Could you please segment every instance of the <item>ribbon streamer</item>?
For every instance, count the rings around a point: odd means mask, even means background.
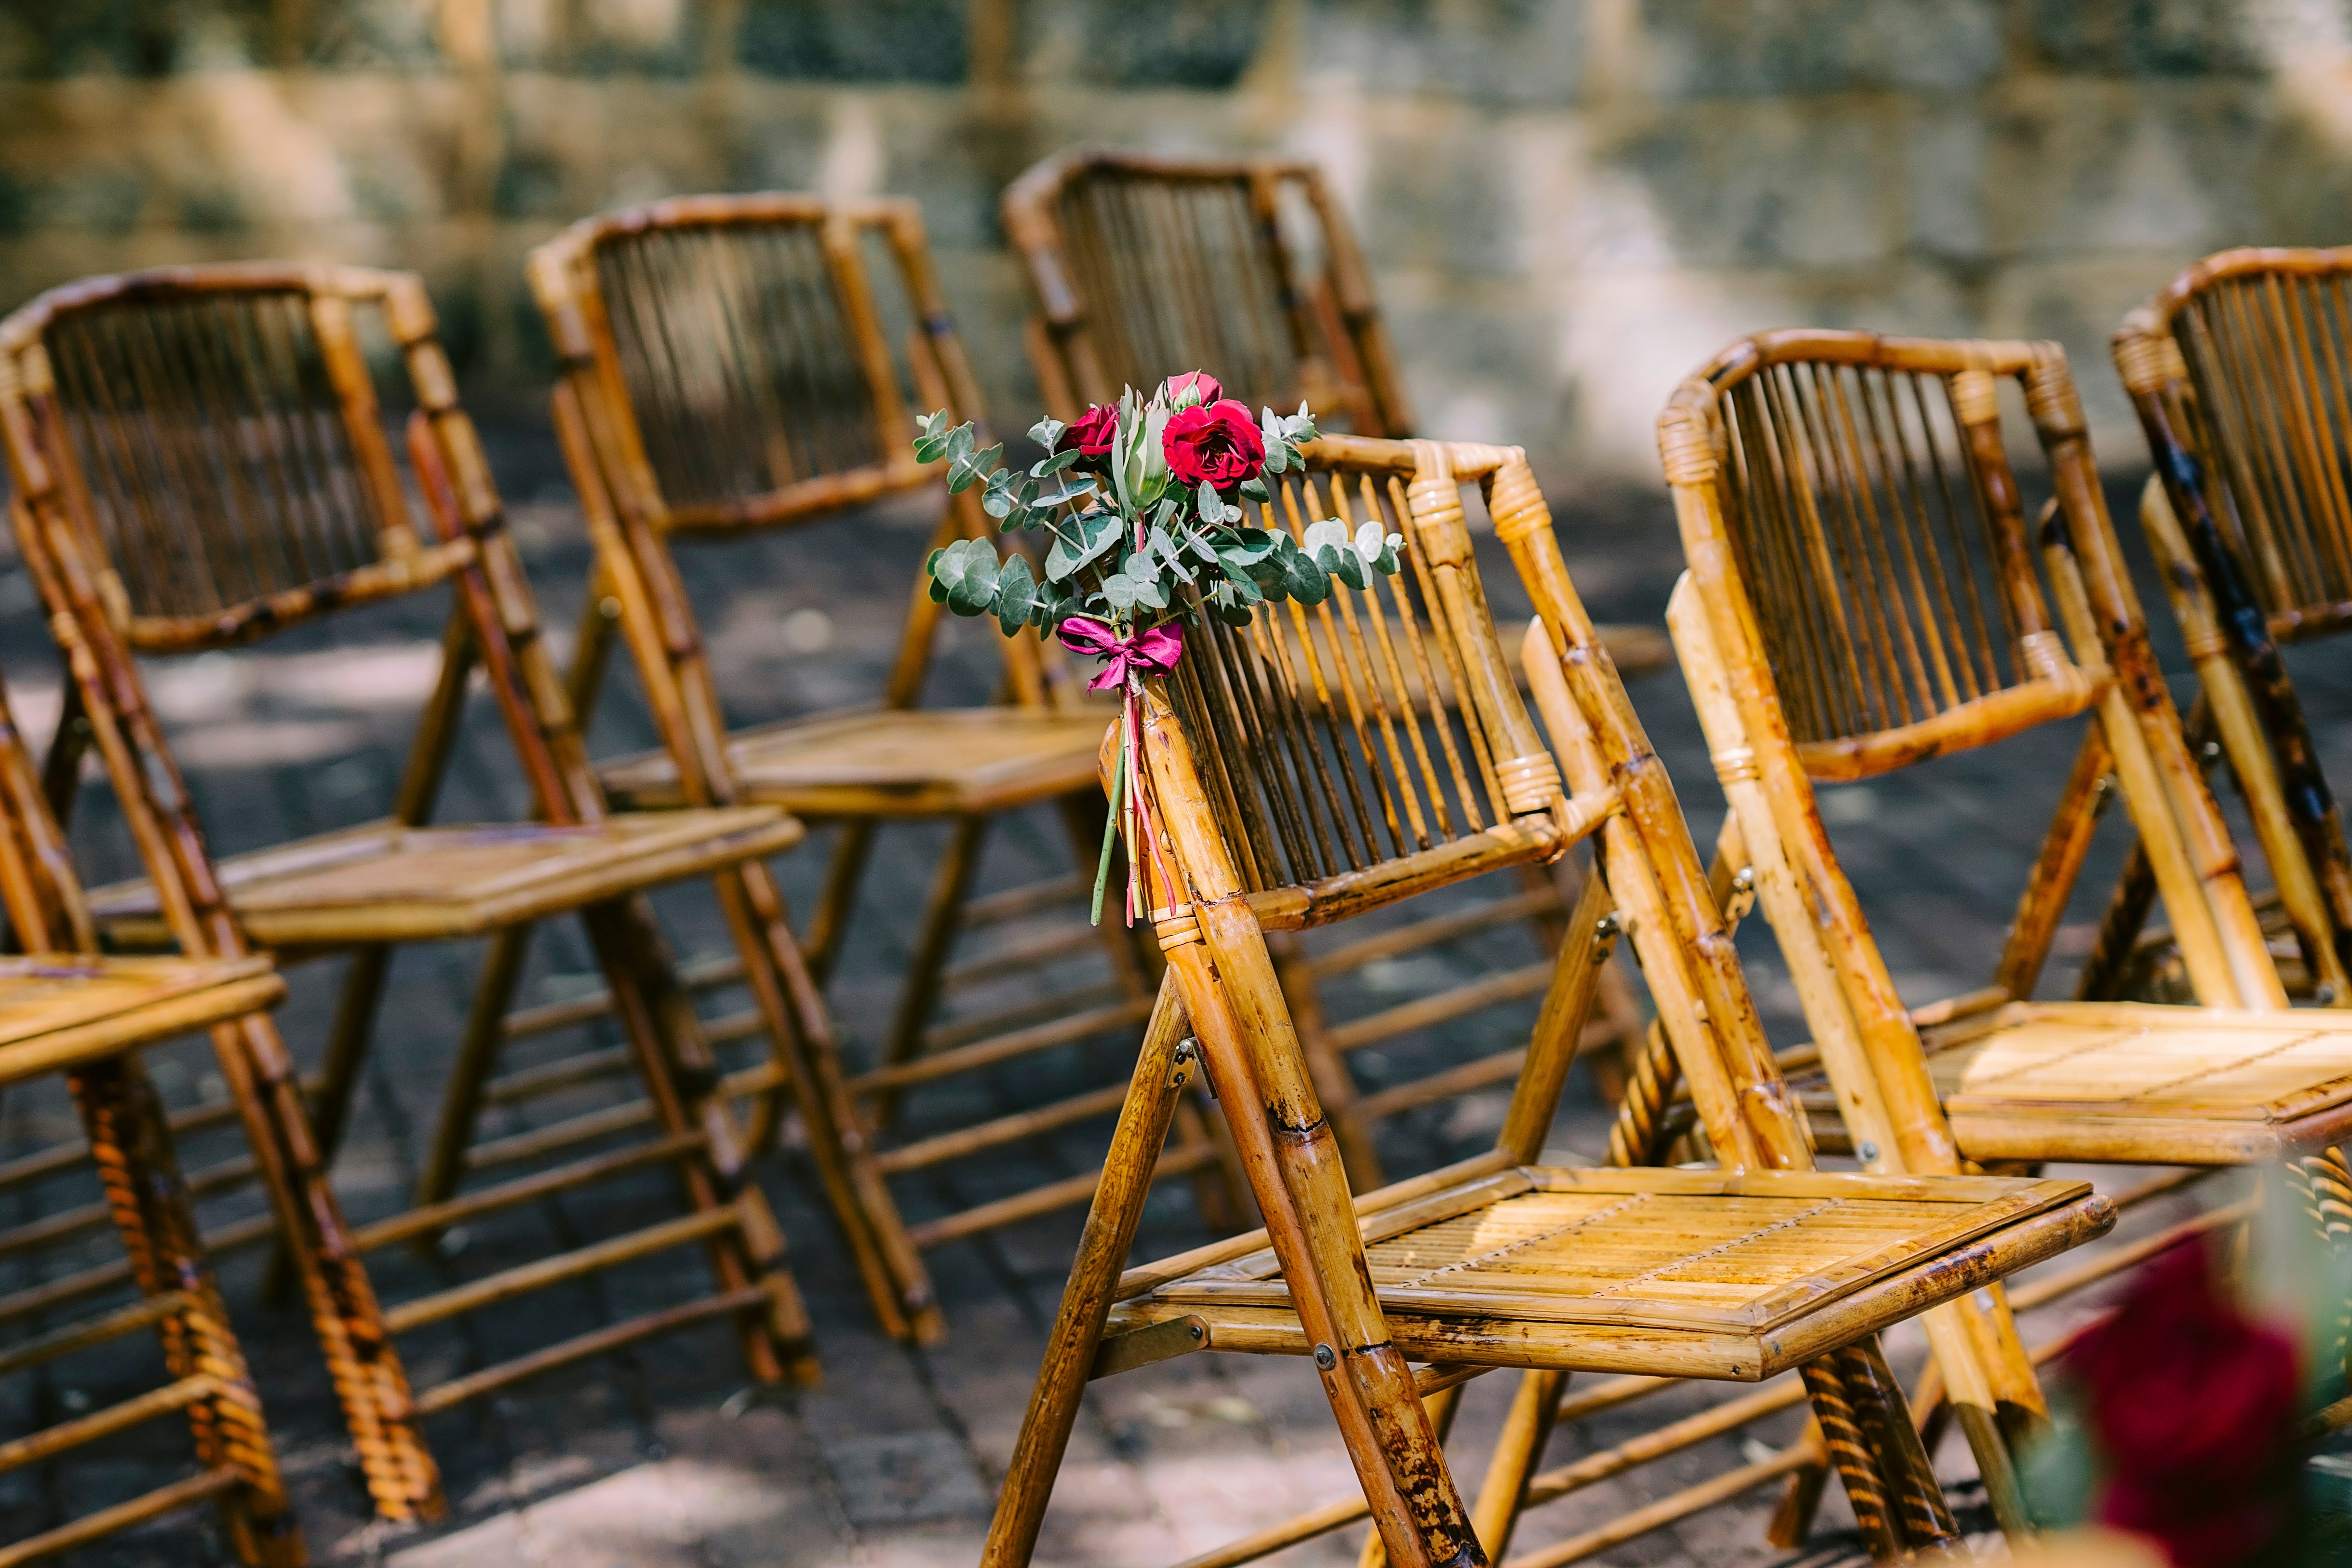
[[[1056,634],[1066,649],[1106,660],[1106,666],[1088,682],[1089,690],[1122,692],[1119,768],[1111,783],[1110,810],[1095,885],[1092,917],[1098,925],[1112,847],[1123,814],[1133,813],[1132,829],[1129,835],[1129,873],[1126,896],[1126,924],[1131,928],[1139,914],[1149,912],[1150,863],[1159,861],[1160,849],[1140,772],[1140,700],[1142,677],[1170,675],[1184,653],[1183,626],[1178,623],[1146,628],[1123,637],[1108,622],[1082,615],[1064,621]],[[1174,897],[1173,882],[1163,864],[1160,872]]]

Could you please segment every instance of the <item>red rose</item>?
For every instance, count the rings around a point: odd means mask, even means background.
[[[1218,382],[1204,371],[1196,371],[1167,379],[1162,389],[1172,408],[1180,409],[1196,405],[1213,405],[1223,398],[1223,389]]]
[[[1067,435],[1075,440],[1081,454],[1089,457],[1108,456],[1111,449],[1117,427],[1118,413],[1115,407],[1094,405],[1077,421],[1068,427]]]
[[[1223,399],[1210,404],[1182,409],[1171,415],[1163,430],[1163,450],[1171,475],[1190,488],[1205,480],[1221,492],[1256,476],[1264,465],[1265,453],[1262,436],[1242,403]]]
[[[2294,1519],[2298,1472],[2294,1428],[2298,1394],[2298,1354],[2290,1336],[2252,1318],[2217,1288],[2206,1248],[2191,1243],[2148,1265],[2115,1317],[2081,1343],[2069,1358],[2070,1372],[2079,1380],[2106,1473],[2095,1512],[2099,1522],[2150,1538],[2164,1549],[2175,1568],[2228,1568],[2257,1561]]]

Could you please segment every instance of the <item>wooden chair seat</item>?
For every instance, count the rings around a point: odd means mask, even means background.
[[[1050,800],[1092,786],[1108,711],[1066,712],[999,707],[937,710],[877,709],[790,721],[735,732],[729,737],[728,753],[740,799],[784,808],[806,817],[994,813]],[[679,805],[677,764],[666,749],[624,758],[602,769],[608,796],[617,805],[638,810]]]
[[[1960,1147],[1970,1158],[2199,1165],[2269,1161],[2333,1146],[2352,1133],[2352,1025],[2326,1011],[2267,1012],[2117,1003],[2016,1003],[1927,1033],[1930,1067]]]
[[[274,951],[469,937],[786,851],[804,838],[803,824],[769,806],[755,806],[614,818],[583,825],[533,824],[408,828],[378,821],[221,861],[220,881],[253,941]],[[152,883],[142,879],[92,890],[91,911],[110,941],[132,948],[168,946],[171,942]]]
[[[2100,1234],[2112,1224],[2111,1206],[2084,1183],[1985,1177],[1926,1179],[1802,1172],[1518,1166],[1365,1218],[1361,1228],[1371,1275],[1391,1339],[1410,1360],[1653,1374],[1671,1364],[1689,1375],[1747,1381],[1769,1377]],[[1270,1249],[1185,1274],[1112,1310],[1111,1333],[1195,1317],[1211,1349],[1301,1354],[1311,1350]]]
[[[45,956],[0,958],[0,1085],[104,1059],[129,1047],[216,1024],[276,1004],[285,994],[285,984],[264,957],[220,961]]]

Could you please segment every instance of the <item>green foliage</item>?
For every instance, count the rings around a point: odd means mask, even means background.
[[[1373,520],[1351,530],[1337,517],[1315,522],[1297,538],[1283,528],[1247,526],[1248,502],[1264,509],[1261,521],[1276,522],[1265,478],[1254,475],[1226,496],[1206,482],[1189,491],[1171,479],[1161,442],[1169,410],[1164,392],[1148,400],[1130,390],[1121,401],[1108,454],[1088,459],[1057,420],[1043,419],[1029,433],[1047,455],[1023,475],[999,465],[1001,444],[980,450],[972,423],[949,427],[944,411],[921,417],[914,450],[920,463],[946,462],[951,494],[982,486],[980,505],[1003,533],[1043,532],[1042,580],[1028,557],[987,539],[963,539],[934,552],[928,563],[931,597],[961,616],[994,615],[1008,634],[1034,625],[1049,632],[1072,615],[1095,614],[1129,631],[1188,615],[1195,602],[1230,625],[1246,625],[1255,606],[1288,601],[1318,605],[1339,586],[1367,591],[1374,574],[1394,575],[1402,540]],[[1264,476],[1304,471],[1299,445],[1317,437],[1313,419],[1303,402],[1295,415],[1262,410],[1258,431],[1265,446]]]

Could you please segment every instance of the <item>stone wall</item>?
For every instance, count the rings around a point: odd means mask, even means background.
[[[546,354],[518,273],[526,248],[579,214],[673,192],[772,186],[919,196],[956,305],[1002,416],[1024,415],[1034,400],[1016,333],[1026,298],[995,227],[996,192],[1034,157],[1079,139],[1172,149],[1285,149],[1322,159],[1356,216],[1429,431],[1527,443],[1554,475],[1620,480],[1654,475],[1648,421],[1674,381],[1736,331],[1795,322],[2060,339],[2074,355],[2110,460],[2136,458],[2104,345],[2118,315],[2189,258],[2225,245],[2352,240],[2352,0],[4,0],[0,27],[0,305],[81,273],[174,260],[274,254],[416,266],[429,276],[474,395],[490,402],[535,396]]]

